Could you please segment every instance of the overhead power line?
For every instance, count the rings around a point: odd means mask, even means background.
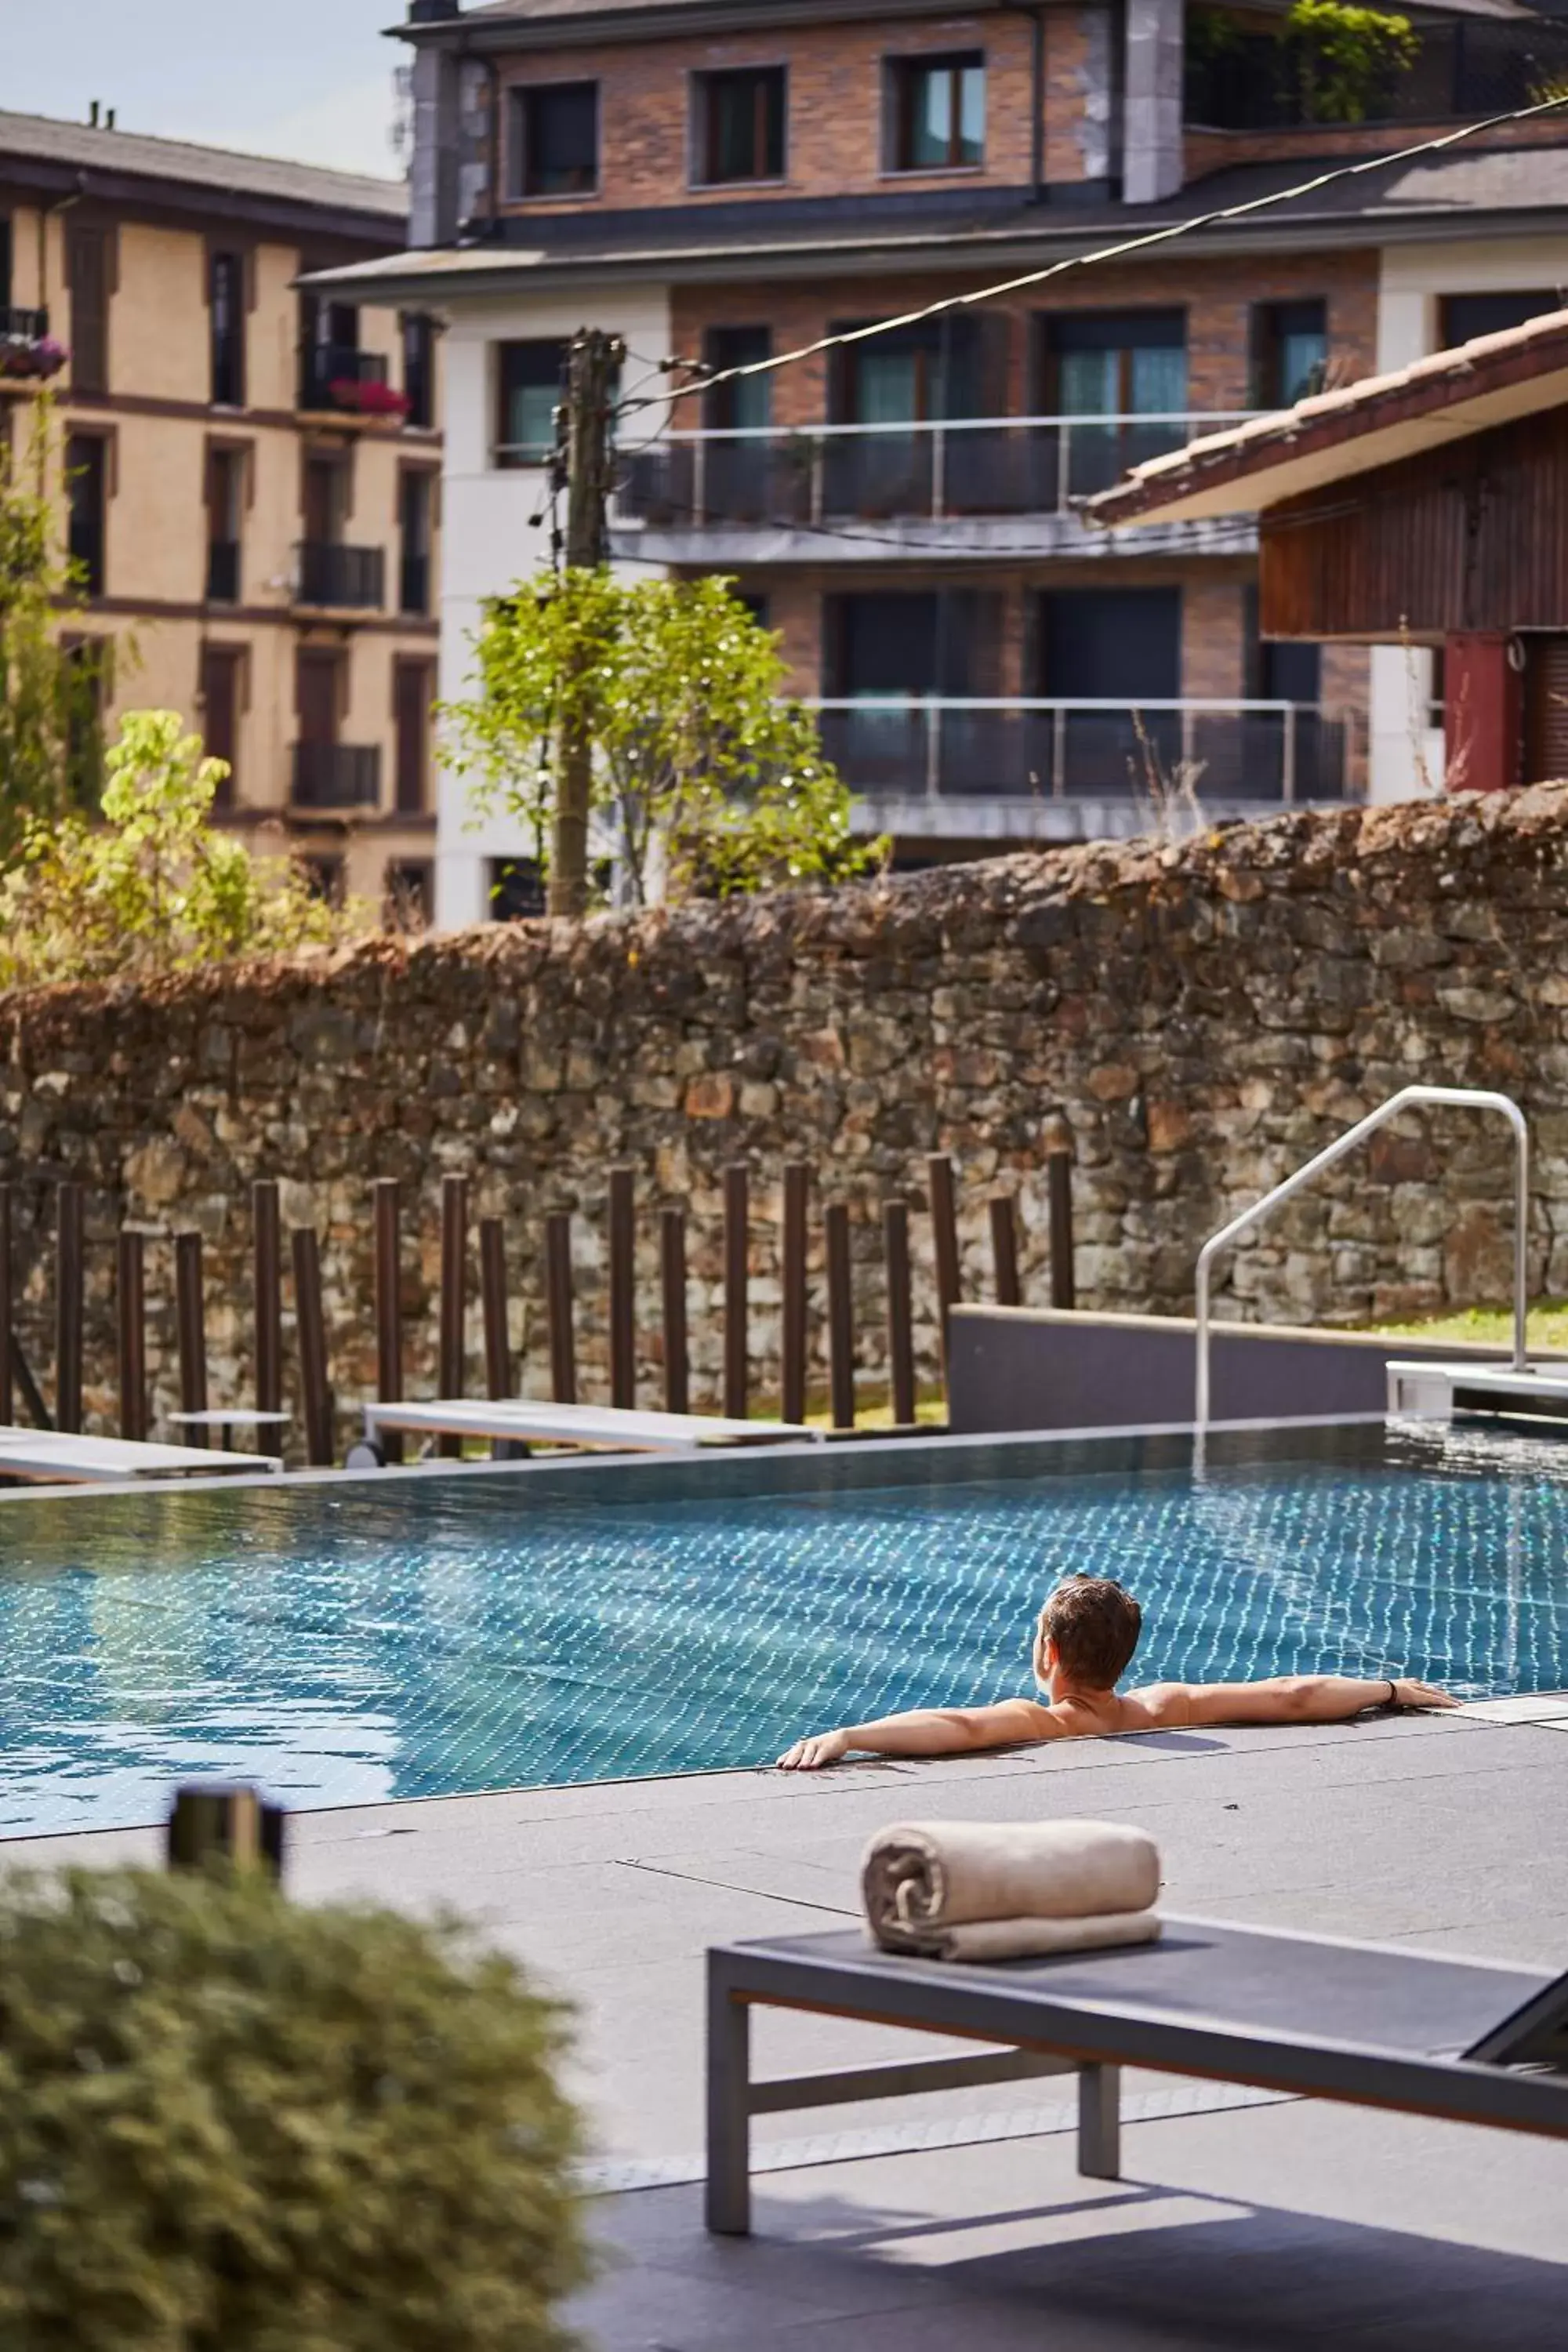
[[[673,359],[669,365],[698,371],[698,381],[646,395],[627,407],[666,405],[727,383],[769,373],[874,337],[916,326],[955,310],[973,308],[1042,284],[1066,273],[1120,259],[1166,244],[1204,228],[1223,225],[1313,194],[1342,180],[1417,160],[1495,130],[1568,107],[1568,92],[1456,129],[1404,149],[1334,167],[1296,185],[1208,211],[998,282],[944,298],[891,318],[830,333],[784,353],[710,372],[699,361]]]

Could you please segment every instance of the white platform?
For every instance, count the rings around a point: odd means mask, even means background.
[[[1387,1410],[1392,1416],[1451,1420],[1456,1411],[1474,1410],[1554,1420],[1568,1420],[1568,1367],[1560,1362],[1521,1370],[1504,1364],[1391,1359],[1387,1364]]]
[[[0,1425],[0,1476],[48,1484],[97,1484],[149,1476],[281,1472],[282,1461],[274,1457],[217,1450]]]
[[[645,1452],[686,1452],[710,1446],[822,1441],[825,1432],[809,1426],[766,1420],[745,1420],[526,1401],[437,1400],[416,1402],[367,1402],[364,1407],[366,1442],[374,1444],[382,1432],[463,1436],[495,1442],[564,1444]]]

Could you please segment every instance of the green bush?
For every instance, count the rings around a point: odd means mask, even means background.
[[[369,1908],[295,1906],[258,1879],[79,1871],[56,1878],[20,1873],[0,1881],[0,2344],[49,2352],[560,2352],[573,2341],[555,2313],[586,2267],[568,2170],[578,2150],[576,2116],[554,2083],[563,2020],[502,1957],[472,1955],[452,1924],[428,1927]]]

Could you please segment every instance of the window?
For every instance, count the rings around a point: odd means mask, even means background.
[[[962,698],[994,695],[998,689],[996,656],[1002,635],[999,600],[994,593],[972,590],[856,592],[826,596],[823,604],[823,670],[829,700],[905,696],[918,700],[932,694]]]
[[[582,195],[596,194],[598,183],[598,85],[591,80],[534,86],[513,91],[511,104],[512,199]]]
[[[422,468],[409,467],[402,474],[399,494],[400,562],[399,567],[399,610],[405,614],[422,616],[430,612],[431,526],[433,476]]]
[[[542,916],[546,912],[546,895],[542,875],[537,861],[531,858],[500,858],[489,860],[489,898],[492,919],[502,921],[527,919]]]
[[[556,445],[555,412],[561,402],[568,345],[562,340],[501,343],[498,348],[498,391],[497,463],[502,467],[537,466],[545,462]]]
[[[368,378],[384,381],[387,362],[379,355],[362,352],[359,348],[359,312],[356,305],[331,300],[308,293],[300,295],[299,405],[307,408],[328,408],[340,404],[332,390],[334,383],[352,384]]]
[[[241,541],[246,488],[247,452],[241,447],[213,445],[208,446],[206,466],[207,546],[206,597],[209,602],[237,604],[241,598]]]
[[[394,666],[394,715],[395,740],[395,806],[401,814],[421,814],[426,809],[429,717],[434,690],[431,668],[427,662],[402,660]]]
[[[385,869],[384,919],[386,929],[395,931],[418,934],[429,929],[434,914],[434,866],[430,860],[398,860],[389,862]]]
[[[405,392],[408,399],[407,425],[426,430],[435,425],[435,331],[433,320],[424,314],[404,314],[401,323]]]
[[[242,648],[208,644],[201,648],[198,687],[204,745],[207,755],[227,763],[230,772],[218,787],[215,806],[221,813],[234,806],[238,775],[238,740],[245,653]]]
[[[1283,409],[1324,389],[1327,362],[1327,319],[1325,303],[1319,299],[1256,305],[1252,313],[1252,406],[1264,410]]]
[[[1156,700],[1178,698],[1181,691],[1181,590],[1175,587],[1049,591],[1040,596],[1040,691],[1046,698],[1135,702],[1140,697]]]
[[[1453,295],[1440,298],[1438,308],[1439,349],[1449,349],[1480,337],[1504,331],[1563,307],[1558,293],[1544,291],[1513,291],[1508,292]]]
[[[700,185],[781,180],[784,176],[785,70],[781,67],[718,71],[697,77],[694,90],[696,111],[693,178]]]
[[[1056,315],[1045,320],[1047,400],[1063,415],[1106,416],[1175,414],[1184,411],[1187,398],[1185,314],[1175,310],[1084,312]]]
[[[217,406],[241,407],[245,401],[245,261],[243,254],[216,251],[209,256],[209,300],[211,343],[211,402]]]
[[[67,657],[62,682],[65,701],[68,772],[73,798],[82,806],[96,809],[103,787],[103,724],[110,687],[110,640],[67,637],[60,642]]]
[[[71,308],[71,384],[76,392],[106,393],[109,388],[109,317],[111,269],[110,237],[106,227],[67,226],[67,269]]]
[[[985,90],[984,55],[975,51],[931,58],[894,59],[889,62],[889,147],[890,168],[900,173],[975,167],[984,162]]]
[[[765,431],[772,424],[773,372],[734,378],[713,386],[703,397],[703,422],[709,430],[725,432]],[[709,370],[721,376],[730,370],[751,366],[773,357],[773,335],[768,326],[714,327],[706,331],[703,355]]]
[[[107,505],[109,477],[109,444],[103,436],[76,433],[68,436],[66,446],[68,508],[68,551],[83,593],[91,599],[105,593]]]
[[[1005,368],[992,363],[997,355],[985,349],[986,337],[1005,334],[1005,320],[991,318],[934,320],[917,327],[895,329],[831,354],[828,395],[831,421],[891,426],[947,417],[966,417],[1000,413],[1005,406]]]
[[[341,856],[316,855],[306,856],[300,861],[310,896],[331,906],[339,907],[343,903],[345,893],[344,860]]]

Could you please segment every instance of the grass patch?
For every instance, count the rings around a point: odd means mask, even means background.
[[[1382,1334],[1435,1341],[1460,1340],[1508,1348],[1512,1344],[1512,1314],[1509,1307],[1475,1307],[1433,1318],[1390,1321],[1365,1327]],[[1526,1342],[1531,1352],[1568,1351],[1568,1300],[1542,1300],[1529,1308]]]

